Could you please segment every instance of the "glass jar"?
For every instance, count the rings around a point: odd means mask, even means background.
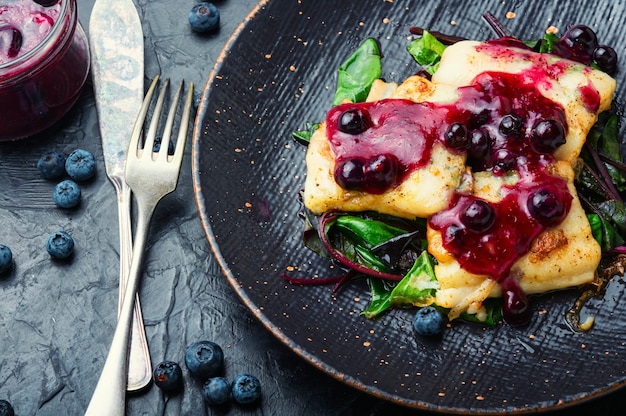
[[[13,140],[31,136],[51,126],[67,113],[78,98],[88,75],[90,62],[88,41],[83,29],[79,24],[76,0],[58,0],[53,7],[59,7],[58,16],[43,39],[23,54],[0,63],[0,141]],[[27,7],[40,7],[37,3],[47,2],[29,0],[0,0],[0,8],[4,8],[5,19],[0,12],[0,26],[10,17],[9,7],[17,7],[23,4]],[[10,48],[17,37],[21,44],[22,38],[13,32],[22,28],[11,29],[4,23],[5,47],[8,39],[13,39]],[[31,19],[35,21],[42,18],[38,15]]]

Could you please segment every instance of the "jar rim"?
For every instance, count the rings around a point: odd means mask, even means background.
[[[0,70],[11,67],[18,66],[24,62],[29,61],[31,57],[38,55],[42,49],[48,45],[51,39],[56,38],[63,33],[66,24],[64,16],[66,16],[68,7],[70,7],[70,2],[73,0],[61,0],[61,7],[59,12],[59,16],[48,33],[46,35],[37,45],[23,55],[15,59],[0,64]]]

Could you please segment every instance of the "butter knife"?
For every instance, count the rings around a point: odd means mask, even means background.
[[[119,303],[123,297],[129,271],[132,254],[132,237],[130,213],[131,207],[131,192],[124,179],[124,172],[127,150],[136,117],[143,100],[144,90],[144,50],[142,26],[137,10],[132,0],[96,0],[91,15],[89,25],[91,57],[91,68],[104,157],[107,175],[116,190],[118,205],[120,245],[120,270]],[[152,374],[150,357],[141,312],[140,302],[136,298],[128,362],[127,391],[136,391],[145,387],[150,383]]]

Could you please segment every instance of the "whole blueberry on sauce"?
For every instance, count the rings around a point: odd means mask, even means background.
[[[429,226],[441,232],[444,248],[451,252],[464,269],[472,273],[489,276],[502,284],[504,296],[504,317],[512,325],[522,325],[530,316],[528,301],[511,272],[513,264],[528,252],[534,239],[545,230],[559,224],[568,214],[572,199],[565,179],[552,174],[548,168],[554,160],[552,153],[565,143],[568,128],[563,107],[540,93],[536,85],[552,82],[542,69],[532,67],[521,74],[486,72],[476,77],[472,85],[458,88],[457,102],[441,104],[428,102],[417,103],[402,99],[388,99],[372,102],[342,104],[330,110],[326,119],[327,136],[336,159],[335,179],[340,186],[352,190],[385,192],[404,180],[412,172],[428,165],[434,144],[439,143],[452,152],[467,155],[466,164],[476,171],[489,171],[498,177],[515,173],[520,179],[514,186],[504,185],[501,190],[502,198],[499,202],[490,202],[458,192],[453,197],[449,208],[434,215],[429,220]],[[376,182],[368,179],[366,165],[382,155],[393,161],[394,180]],[[553,69],[558,72],[568,69],[560,66]],[[592,99],[594,94],[599,97],[596,91],[588,91]]]

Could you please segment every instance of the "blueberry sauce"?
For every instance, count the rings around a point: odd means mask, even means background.
[[[61,6],[59,1],[51,2],[47,7],[32,0],[18,0],[16,1],[0,1],[0,64],[13,60],[26,53],[42,42],[53,26],[59,15]]]
[[[530,67],[518,74],[487,72],[478,75],[471,85],[458,88],[458,101],[442,104],[427,102],[417,103],[402,99],[385,99],[381,101],[339,105],[330,110],[326,119],[327,136],[335,156],[335,180],[346,189],[380,194],[398,185],[414,170],[427,166],[434,144],[444,145],[450,152],[466,155],[466,164],[475,171],[489,171],[498,176],[515,174],[519,179],[515,186],[502,186],[500,202],[488,202],[477,197],[458,192],[454,194],[449,208],[429,217],[429,226],[441,232],[444,248],[453,254],[463,269],[475,274],[486,275],[501,283],[503,290],[505,319],[512,325],[524,324],[530,316],[528,300],[510,271],[514,263],[528,252],[534,239],[545,230],[561,223],[569,211],[573,197],[569,192],[565,179],[551,173],[549,167],[554,161],[553,152],[564,143],[568,128],[563,106],[541,95],[539,88],[546,89],[573,64],[563,61],[549,61],[539,54]],[[590,84],[579,90],[588,111],[597,111],[599,94]],[[367,165],[379,159],[392,161],[374,181],[367,176]],[[516,59],[516,52],[504,44],[493,43],[483,47],[492,54],[510,54],[509,59]]]
[[[89,47],[86,35],[79,23],[76,0],[0,0],[0,107],[2,111],[2,121],[0,125],[0,141],[20,139],[34,135],[51,126],[63,117],[77,100],[89,73]]]

